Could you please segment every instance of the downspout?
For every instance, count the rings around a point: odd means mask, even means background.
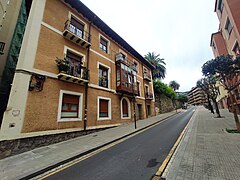
[[[88,84],[90,79],[89,72],[89,67],[90,55],[89,57],[90,53],[90,45],[87,50],[87,66],[86,64],[87,73],[88,81],[84,83],[85,89],[85,97],[84,101],[85,99],[84,108],[84,130],[86,133],[87,125],[87,117],[88,101]],[[91,21],[90,21],[88,30],[89,34],[88,38],[88,42],[91,43],[91,29],[92,23],[96,16],[95,14],[94,16]]]

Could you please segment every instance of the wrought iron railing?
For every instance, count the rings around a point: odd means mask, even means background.
[[[59,70],[59,73],[65,74],[76,77],[87,80],[89,79],[89,71],[84,65],[83,67],[81,62],[78,63],[74,62],[73,62],[69,59],[66,58],[62,59],[57,58],[56,62]]]
[[[68,19],[65,23],[64,28],[65,29],[69,30],[70,32],[74,34],[78,37],[90,43],[91,39],[90,33],[86,31],[84,31],[80,29],[79,29],[72,24],[71,23]]]
[[[153,94],[149,92],[146,92],[145,95],[146,99],[153,99]]]

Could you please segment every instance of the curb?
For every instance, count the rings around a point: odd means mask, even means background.
[[[84,152],[67,159],[59,162],[57,163],[44,168],[28,175],[19,179],[20,180],[27,180],[33,178],[53,169],[64,164],[69,163],[69,162],[81,157],[88,154],[93,152],[97,150],[113,143],[127,137],[137,133],[143,130],[153,126],[164,120],[165,120],[180,113],[181,112],[177,112],[175,113],[170,115],[164,118],[142,128],[130,133],[115,139],[111,141],[94,148],[88,150]]]
[[[165,172],[177,148],[181,142],[181,141],[185,135],[190,123],[191,123],[194,115],[196,111],[197,110],[195,110],[191,117],[189,121],[179,136],[177,140],[171,149],[167,156],[164,160],[162,164],[159,168],[157,172],[152,176],[152,180],[166,180],[166,178],[162,176]]]

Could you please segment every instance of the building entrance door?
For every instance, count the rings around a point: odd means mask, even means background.
[[[137,104],[137,110],[138,108],[137,113],[137,119],[139,120],[143,118],[141,118],[142,110],[142,105],[141,104]]]

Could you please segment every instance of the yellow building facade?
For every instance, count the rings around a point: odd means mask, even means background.
[[[10,139],[24,137],[38,136],[44,134],[54,134],[68,132],[81,131],[84,129],[91,129],[114,126],[125,123],[134,121],[134,111],[137,120],[155,115],[154,108],[154,98],[152,77],[151,72],[154,67],[150,64],[135,50],[131,46],[109,27],[97,16],[83,4],[79,1],[65,0],[66,1],[52,0],[33,0],[18,61],[7,108],[4,115],[0,133],[2,139]]]

